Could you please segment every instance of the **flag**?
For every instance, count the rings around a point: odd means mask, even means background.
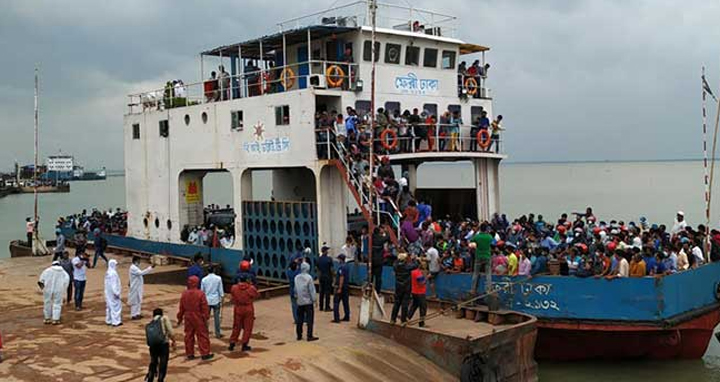
[[[704,75],[702,75],[703,89],[705,92],[712,96],[712,97],[716,102],[717,100],[717,99],[711,90],[711,89]]]

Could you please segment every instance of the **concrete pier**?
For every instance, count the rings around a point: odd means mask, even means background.
[[[50,257],[6,259],[0,261],[0,327],[3,337],[5,362],[0,363],[0,381],[139,381],[144,378],[149,360],[144,329],[153,308],[161,307],[174,322],[183,286],[146,283],[143,310],[144,320],[134,321],[129,320],[129,305],[123,308],[123,327],[113,328],[105,325],[105,304],[102,291],[105,265],[101,259],[97,269],[88,269],[88,282],[85,297],[85,310],[77,312],[70,306],[63,310],[61,326],[43,325],[42,308],[42,295],[36,284],[39,273],[50,263]],[[283,296],[256,302],[256,319],[251,352],[243,353],[237,350],[231,353],[227,349],[232,323],[232,307],[227,301],[223,310],[223,339],[211,338],[211,347],[216,357],[211,361],[185,360],[182,338],[183,328],[175,328],[178,345],[171,353],[167,380],[178,381],[334,381],[338,379],[348,381],[450,381],[455,379],[431,362],[409,349],[374,334],[358,329],[356,323],[359,301],[352,298],[353,323],[331,324],[331,313],[315,312],[315,333],[321,340],[314,342],[296,341],[287,297]],[[118,260],[123,290],[123,302],[127,297],[129,257],[110,255]],[[177,272],[177,265],[156,268],[156,272]]]

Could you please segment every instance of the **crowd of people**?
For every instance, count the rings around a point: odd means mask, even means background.
[[[470,127],[465,124],[458,110],[448,110],[437,116],[428,110],[407,110],[378,108],[375,117],[375,128],[371,128],[369,112],[347,107],[345,115],[334,110],[316,112],[315,121],[318,156],[322,158],[337,157],[337,152],[347,153],[355,160],[363,159],[367,161],[371,143],[375,154],[391,154],[427,151],[494,151],[499,152],[500,133],[504,130],[502,123],[503,118],[501,114],[491,121],[486,111],[481,111],[479,115],[473,117]],[[486,139],[479,137],[481,131],[487,132]],[[460,139],[467,134],[468,139]],[[330,146],[335,145],[337,150]]]
[[[214,204],[210,204],[203,209],[203,224],[195,226],[185,225],[180,233],[181,242],[188,244],[218,248],[230,248],[235,241],[235,216],[234,209],[229,205],[223,208],[219,205]]]

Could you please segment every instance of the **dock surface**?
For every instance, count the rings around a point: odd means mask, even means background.
[[[77,313],[71,305],[62,311],[62,325],[43,325],[42,296],[36,284],[39,274],[50,262],[50,257],[5,259],[0,261],[0,330],[3,336],[5,362],[0,363],[0,381],[141,381],[146,373],[149,358],[144,329],[153,308],[161,307],[174,323],[180,295],[185,288],[179,285],[145,284],[142,321],[129,320],[129,305],[123,308],[123,327],[113,328],[105,325],[105,305],[103,291],[103,281],[106,265],[101,259],[97,269],[89,269],[83,311]],[[223,311],[223,339],[211,338],[211,347],[216,357],[208,361],[184,359],[183,328],[174,328],[178,347],[171,351],[167,380],[178,381],[419,381],[452,381],[456,379],[428,360],[411,350],[381,336],[358,329],[355,323],[359,307],[359,299],[351,298],[352,323],[330,324],[331,313],[315,311],[315,333],[321,340],[314,342],[296,341],[288,296],[256,301],[256,317],[254,333],[250,344],[254,350],[248,353],[227,350],[232,323],[232,307],[226,302]],[[129,257],[114,256],[119,262],[118,270],[123,286],[123,302],[127,297]],[[156,272],[176,271],[178,266],[156,267]]]

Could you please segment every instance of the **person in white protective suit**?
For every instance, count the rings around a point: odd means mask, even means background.
[[[141,307],[143,296],[144,275],[152,271],[153,267],[151,265],[142,271],[139,266],[140,258],[136,256],[132,258],[132,263],[129,269],[129,284],[128,303],[130,306],[132,320],[137,320],[142,318],[141,311]]]
[[[120,298],[121,296],[121,284],[119,276],[116,270],[117,262],[115,259],[111,259],[108,264],[108,269],[106,273],[105,280],[106,319],[106,324],[116,327],[122,325],[122,303]]]
[[[38,283],[43,292],[44,304],[44,323],[56,325],[60,323],[63,299],[66,294],[68,286],[70,281],[69,276],[62,267],[58,261],[53,261],[51,266],[45,269],[41,274]]]

